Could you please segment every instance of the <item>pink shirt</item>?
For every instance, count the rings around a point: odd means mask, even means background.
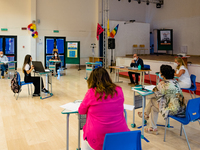
[[[121,87],[116,87],[117,94],[114,95],[112,99],[110,95],[105,100],[103,97],[102,101],[100,100],[97,101],[98,96],[95,97],[95,89],[89,89],[86,94],[78,110],[79,114],[87,114],[86,124],[84,125],[83,129],[84,133],[83,138],[86,139],[91,147],[96,150],[102,150],[105,134],[109,133],[120,132],[130,131],[126,123],[124,115],[124,109],[123,105],[124,101],[124,96]]]

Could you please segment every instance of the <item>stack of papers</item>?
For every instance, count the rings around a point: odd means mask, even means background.
[[[75,102],[71,102],[64,105],[59,106],[65,109],[64,111],[70,111],[74,112],[78,111],[79,108],[82,101],[83,100],[76,100]],[[134,106],[132,105],[124,104],[124,109],[132,111],[134,108]]]
[[[148,86],[143,87],[148,90],[152,91],[154,87],[157,87],[155,85],[152,85]]]

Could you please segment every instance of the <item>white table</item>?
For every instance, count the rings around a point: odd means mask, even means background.
[[[65,114],[67,115],[66,120],[66,150],[69,150],[69,118],[70,114],[78,114],[78,109],[81,102],[81,100],[77,100],[73,102],[74,104],[74,105],[73,108],[74,109],[69,110],[71,109],[65,109],[60,113]],[[127,114],[126,109],[129,110],[131,110],[131,108],[135,108],[133,106],[124,104],[124,112],[126,123],[127,121]],[[78,146],[77,150],[81,150],[80,145],[80,130],[78,132]],[[64,107],[64,105],[60,107],[64,108],[67,107],[65,108],[69,108],[71,104],[72,105],[73,105],[72,103],[69,103],[67,105],[66,103]],[[79,127],[80,129],[80,124],[79,123]],[[72,106],[71,107],[72,108]]]
[[[115,83],[120,83],[124,81],[119,81],[119,70],[127,72],[132,72],[141,74],[140,75],[140,85],[144,85],[144,80],[145,72],[152,71],[150,69],[148,70],[132,70],[124,67],[114,66],[109,66],[109,68],[112,68],[116,70],[115,77]]]
[[[145,124],[144,115],[144,109],[146,105],[146,96],[153,94],[153,92],[149,90],[147,91],[142,91],[142,87],[141,86],[139,87],[132,87],[133,92],[133,96],[134,100],[133,101],[133,105],[135,105],[135,92],[139,93],[138,94],[142,96],[142,129],[141,138],[146,140],[148,143],[148,141],[144,136],[144,122]],[[135,109],[133,109],[133,126],[135,123]]]

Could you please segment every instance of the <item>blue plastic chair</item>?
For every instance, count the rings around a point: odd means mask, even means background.
[[[17,77],[18,85],[23,86],[24,85],[28,85],[28,93],[30,96],[29,85],[31,86],[31,94],[32,92],[32,88],[31,84],[34,84],[32,82],[26,83],[23,81],[21,81],[20,75],[17,71]],[[19,92],[17,97],[16,100],[18,99],[19,95],[20,92]],[[15,97],[15,94],[14,95]],[[33,98],[33,95],[32,96]]]
[[[98,67],[102,67],[102,62],[101,61],[97,61],[94,63],[100,63],[95,65],[94,69],[97,69]]]
[[[186,117],[182,118],[174,116],[167,116],[181,123],[180,137],[182,134],[182,129],[183,129],[186,139],[189,149],[190,150],[191,150],[189,142],[187,137],[186,132],[184,128],[184,125],[186,125],[190,123],[190,122],[199,121],[200,124],[200,98],[197,98],[189,100],[187,105],[186,112]],[[167,122],[167,118],[166,120],[165,130],[164,139],[164,143],[165,141],[166,136]]]
[[[144,64],[144,68],[150,69],[150,65],[148,65]],[[150,71],[148,71],[149,78],[150,80],[150,84],[152,84],[150,75]]]
[[[192,100],[193,98],[193,97],[191,93],[192,90],[192,94],[193,92],[195,99],[196,97],[195,92],[197,88],[196,85],[196,76],[192,74],[191,75],[190,77],[192,84],[190,88],[182,88],[182,90],[189,90],[189,92],[191,96]]]
[[[141,131],[139,130],[135,131],[122,132],[114,133],[110,133],[105,135],[104,143],[103,146],[103,150],[142,150],[141,143]]]

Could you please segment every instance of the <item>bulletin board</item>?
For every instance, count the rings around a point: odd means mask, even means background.
[[[79,64],[80,67],[80,41],[66,41],[66,45],[65,43],[66,48],[65,49],[66,53],[66,57],[65,61],[66,59],[66,64]]]

